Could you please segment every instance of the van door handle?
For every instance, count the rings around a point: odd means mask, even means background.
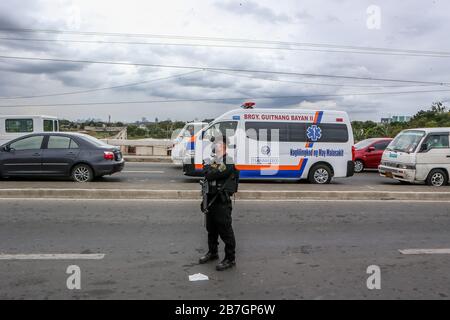
[[[445,156],[448,158],[450,158],[450,155]]]

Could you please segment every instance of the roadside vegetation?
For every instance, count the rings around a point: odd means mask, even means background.
[[[386,124],[382,124],[371,121],[356,121],[352,122],[355,140],[357,142],[365,139],[379,137],[394,137],[401,131],[406,129],[426,127],[450,127],[450,110],[440,102],[434,102],[429,110],[421,110],[413,116],[411,120],[407,122],[394,122]]]

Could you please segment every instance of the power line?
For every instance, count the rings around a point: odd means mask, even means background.
[[[227,75],[235,77],[239,77],[251,79],[264,80],[276,82],[290,83],[297,84],[311,85],[324,86],[339,87],[372,88],[393,88],[412,87],[431,86],[435,85],[426,84],[406,85],[377,85],[379,84],[371,85],[366,85],[344,84],[340,84],[320,83],[310,82],[296,81],[268,78],[259,77],[233,73],[235,74],[224,72],[218,71],[214,71],[210,70],[209,72]]]
[[[199,41],[232,42],[257,43],[262,44],[297,46],[322,47],[331,48],[348,49],[368,51],[398,52],[418,54],[443,55],[450,55],[450,52],[442,51],[420,50],[404,49],[390,48],[343,45],[320,43],[294,42],[284,41],[262,40],[254,39],[236,38],[216,37],[194,36],[167,35],[139,33],[123,33],[105,32],[83,31],[58,30],[38,29],[25,28],[21,29],[15,28],[0,28],[0,31],[7,32],[30,33],[66,34],[76,35],[93,36],[124,37],[147,38],[172,39],[194,40]]]
[[[165,103],[197,102],[213,102],[234,100],[243,101],[249,99],[255,100],[280,99],[302,99],[313,98],[336,97],[356,96],[379,95],[391,95],[414,94],[446,92],[450,92],[450,89],[443,89],[439,90],[408,91],[385,92],[381,92],[337,94],[328,94],[306,95],[278,96],[254,97],[250,96],[244,97],[212,98],[190,99],[177,99],[155,100],[133,101],[98,102],[72,103],[42,104],[14,105],[2,105],[0,108],[27,107],[35,107],[80,106],[109,105],[119,105],[142,104]]]
[[[154,79],[145,81],[114,86],[91,89],[76,91],[60,93],[50,94],[39,95],[27,96],[5,97],[0,97],[0,100],[27,99],[46,97],[62,96],[79,94],[88,93],[107,90],[124,88],[129,87],[136,86],[149,83],[166,80],[178,78],[192,74],[197,73],[202,71],[199,70],[189,72],[166,77]]]
[[[26,96],[4,97],[0,97],[0,100],[11,100],[28,99],[48,97],[52,97],[72,95],[96,92],[101,91],[111,90],[118,89],[135,86],[166,80],[180,78],[189,75],[201,72],[201,70],[197,70],[189,72],[150,80],[114,86],[75,91],[59,93]],[[264,78],[260,77],[256,77],[238,74],[233,74],[224,72],[214,71],[207,71],[218,74],[222,74],[234,77],[241,77],[251,79],[264,80],[276,82],[283,82],[296,84],[317,85],[321,86],[344,87],[352,87],[373,88],[377,87],[384,88],[398,88],[405,87],[428,86],[433,86],[431,85],[404,85],[406,86],[398,85],[389,86],[377,85],[368,86],[362,85],[339,84],[319,83],[302,82],[285,80]]]
[[[190,66],[174,65],[156,64],[140,63],[122,62],[106,61],[84,60],[63,59],[51,58],[45,58],[9,56],[0,55],[0,59],[26,60],[37,61],[45,61],[69,63],[105,64],[110,65],[122,65],[133,66],[150,67],[163,68],[186,69],[214,71],[226,71],[230,72],[253,73],[288,75],[311,77],[319,77],[341,79],[346,79],[370,81],[396,82],[405,83],[440,85],[449,85],[450,83],[442,82],[407,80],[367,77],[347,76],[339,75],[319,74],[292,72],[273,71],[265,70],[237,69],[233,68],[206,67]]]
[[[286,47],[249,46],[247,45],[231,45],[209,44],[179,43],[159,42],[160,43],[154,42],[116,41],[94,40],[84,40],[62,39],[48,39],[26,38],[8,38],[0,37],[0,40],[7,41],[21,41],[44,42],[51,42],[58,43],[56,42],[77,43],[100,44],[114,44],[137,45],[164,46],[200,47],[217,48],[246,49],[280,50],[293,51],[315,52],[338,53],[363,54],[376,55],[402,56],[425,57],[446,58],[450,58],[450,53],[446,54],[415,53],[399,52],[366,51],[358,51],[346,49],[339,50],[319,49],[298,48]]]

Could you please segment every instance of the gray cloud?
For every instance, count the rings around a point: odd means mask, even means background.
[[[243,0],[241,1],[220,1],[216,2],[216,6],[224,10],[240,16],[252,16],[262,22],[267,23],[278,23],[289,22],[293,19],[285,13],[278,13],[274,10],[268,7],[260,5],[259,3],[249,0],[245,1]]]
[[[5,0],[0,3],[0,28],[76,29],[94,31],[177,34],[335,44],[450,51],[450,43],[444,41],[450,28],[446,14],[450,8],[450,4],[442,1],[430,3],[420,0],[412,0],[407,3],[379,1],[382,12],[382,29],[369,31],[365,26],[366,8],[370,2],[312,0],[299,2],[294,0],[279,1],[275,3],[267,1],[232,1],[211,3],[201,0],[195,3],[180,1],[176,4],[179,10],[172,10],[174,5],[130,1],[129,5],[119,5],[109,2],[102,6],[95,3],[80,5],[80,26],[70,27],[70,7],[79,5],[77,1],[66,0],[57,4],[46,1],[21,1]],[[292,51],[168,46],[58,43],[0,40],[1,55],[11,55],[118,61],[280,71],[407,79],[450,82],[450,65],[447,58],[433,58]],[[258,108],[312,106],[319,108],[331,105],[347,111],[356,119],[375,119],[393,113],[411,114],[437,100],[450,97],[448,93],[381,96],[313,97],[305,98],[265,99],[257,98],[272,96],[311,96],[316,95],[387,91],[382,88],[344,88],[268,81],[263,78],[303,82],[368,85],[376,83],[362,81],[255,74],[253,79],[209,72],[199,72],[188,76],[123,88],[86,94],[47,98],[0,101],[0,105],[36,103],[46,104],[136,100],[222,98],[240,97],[256,100]],[[56,93],[118,85],[161,78],[190,71],[161,68],[0,60],[0,96],[14,96]],[[52,114],[73,119],[106,117],[111,113],[115,119],[130,121],[144,117],[150,118],[196,119],[210,118],[237,106],[242,102],[229,99],[221,102],[103,106],[59,108],[0,109],[8,113],[32,112]],[[72,38],[84,38],[71,35],[0,33],[0,37]],[[158,40],[126,37],[119,40],[162,41]],[[118,40],[118,38],[96,37],[101,40]],[[424,90],[412,87],[401,90]],[[128,8],[136,8],[131,14]]]

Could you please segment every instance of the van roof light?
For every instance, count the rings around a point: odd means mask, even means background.
[[[241,107],[244,109],[254,109],[254,106],[257,104],[253,102],[245,102]]]

